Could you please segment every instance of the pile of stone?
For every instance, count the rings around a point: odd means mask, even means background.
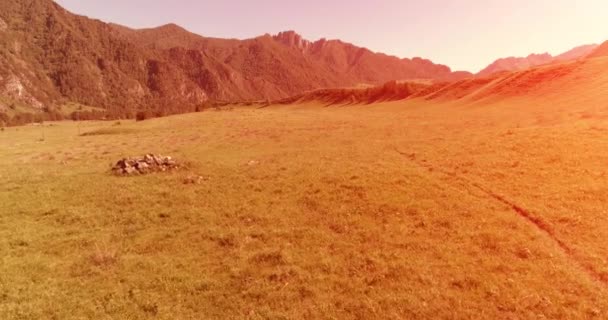
[[[145,155],[145,156],[137,158],[125,158],[118,161],[112,168],[112,172],[117,175],[133,175],[146,174],[156,172],[162,172],[179,168],[178,164],[169,156],[165,156],[150,154]]]

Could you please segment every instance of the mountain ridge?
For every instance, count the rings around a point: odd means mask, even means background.
[[[152,28],[136,29],[71,13],[51,0],[24,0],[19,2],[0,0],[0,103],[0,112],[14,116],[20,112],[42,111],[60,113],[65,105],[74,104],[100,108],[109,118],[132,117],[137,111],[149,111],[159,115],[193,111],[203,108],[211,101],[265,101],[285,99],[306,92],[330,88],[346,88],[360,85],[381,86],[392,81],[405,81],[458,82],[475,76],[467,71],[453,71],[447,66],[420,57],[402,58],[377,52],[335,39],[307,40],[295,31],[286,31],[273,35],[267,34],[245,40],[204,37],[173,23]],[[548,54],[532,55],[525,58],[507,58],[497,60],[494,70],[491,65],[476,77],[489,76],[498,71],[516,71],[543,64],[574,59],[599,50],[592,45],[579,47],[555,57]]]
[[[599,57],[608,56],[608,41],[606,41],[596,48],[589,56],[590,57]]]
[[[597,44],[589,44],[576,47],[558,55],[554,56],[548,53],[537,54],[533,53],[525,57],[511,57],[499,58],[476,74],[479,77],[485,77],[501,71],[519,71],[546,64],[561,62],[583,58],[591,54],[598,46]]]
[[[104,109],[114,117],[128,117],[141,110],[154,110],[160,114],[191,111],[203,106],[209,101],[240,101],[278,99],[315,89],[354,86],[360,84],[380,85],[391,80],[429,79],[442,81],[461,79],[472,75],[465,72],[452,72],[450,68],[421,58],[401,59],[337,40],[307,41],[294,31],[242,40],[203,37],[172,23],[154,28],[135,29],[74,14],[50,0],[24,0],[19,2],[0,0],[0,30],[3,34],[0,45],[0,110],[15,114],[19,110],[37,110],[60,109],[64,104],[75,103]],[[14,111],[7,110],[6,105],[18,105]]]
[[[596,105],[599,109],[608,102],[608,96],[602,93],[608,91],[608,55],[596,57],[592,56],[576,60],[571,60],[532,67],[524,70],[494,73],[490,76],[481,78],[469,78],[452,82],[401,82],[393,81],[380,86],[360,88],[321,89],[303,93],[292,97],[276,101],[277,104],[295,104],[313,102],[319,102],[326,106],[335,106],[359,104],[369,104],[392,101],[418,99],[422,101],[431,101],[435,103],[463,103],[470,106],[498,102],[527,100],[540,102],[545,101],[564,104],[573,103]]]

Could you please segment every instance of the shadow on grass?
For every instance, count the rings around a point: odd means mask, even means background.
[[[88,136],[107,135],[113,135],[130,134],[137,133],[138,131],[134,129],[122,128],[117,128],[114,127],[110,128],[104,128],[88,132],[83,133],[79,136]]]

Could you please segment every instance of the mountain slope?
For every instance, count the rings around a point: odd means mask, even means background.
[[[163,54],[150,50],[144,50],[120,38],[112,36],[112,29],[105,23],[71,14],[53,2],[46,0],[30,0],[15,2],[2,0],[0,4],[0,18],[8,24],[0,41],[0,75],[5,83],[0,83],[0,94],[38,108],[62,105],[66,100],[122,112],[145,107],[168,108],[201,103],[206,99],[206,93],[164,58]]]
[[[589,45],[585,45],[577,47],[554,57],[550,53],[538,54],[532,54],[526,57],[511,57],[498,59],[487,67],[479,72],[476,76],[485,77],[497,72],[506,71],[518,71],[545,64],[573,60],[587,56],[595,50],[598,46],[594,44]]]
[[[147,47],[171,51],[177,48],[185,49],[191,55],[201,55],[214,60],[221,69],[232,71],[232,77],[228,82],[219,80],[220,76],[213,74],[212,81],[222,83],[224,88],[238,86],[242,92],[234,95],[241,98],[278,98],[317,88],[351,86],[362,83],[378,85],[390,80],[400,79],[438,79],[442,80],[459,79],[470,76],[468,72],[453,72],[447,67],[420,58],[402,59],[378,53],[337,40],[327,40],[323,39],[313,42],[304,39],[293,31],[282,32],[274,36],[266,35],[251,39],[242,40],[207,38],[193,34],[175,25],[166,25],[158,28],[141,30],[128,30],[123,27],[115,26],[117,32],[134,43]],[[213,97],[229,101],[231,95],[225,92]]]
[[[345,75],[360,82],[376,84],[392,80],[415,79],[448,79],[463,78],[472,75],[468,73],[456,73],[451,71],[449,67],[436,64],[423,58],[403,59],[379,53],[375,53],[365,48],[361,48],[338,40],[331,40],[323,39],[313,42],[305,40],[299,35],[293,31],[287,31],[272,37],[276,40],[289,47],[300,51],[306,56],[331,68],[331,72]]]
[[[114,116],[128,116],[141,109],[153,109],[163,113],[190,111],[210,100],[236,101],[284,98],[305,91],[329,87],[348,87],[363,83],[378,85],[390,80],[415,79],[454,80],[472,75],[464,72],[453,73],[449,68],[420,58],[402,59],[378,53],[336,40],[305,41],[294,32],[287,32],[274,36],[267,35],[245,40],[207,38],[192,33],[174,24],[148,29],[136,30],[72,14],[50,0],[26,0],[20,1],[0,0],[0,113],[8,104],[39,109],[55,109],[69,102],[103,108]]]
[[[480,73],[476,79],[469,72],[452,72],[450,68],[421,58],[403,59],[379,53],[337,40],[308,41],[293,31],[243,40],[208,38],[194,34],[174,24],[148,29],[137,30],[72,14],[50,0],[30,0],[16,1],[0,0],[0,113],[4,119],[23,111],[42,110],[54,113],[67,103],[102,108],[109,117],[133,116],[137,110],[150,110],[162,114],[197,110],[210,100],[228,101],[279,100],[309,92],[341,101],[371,101],[417,97],[432,99],[459,99],[484,96],[490,85],[499,84],[498,93],[527,89],[534,81],[525,85],[511,81],[537,74],[536,66],[576,60],[594,51],[590,56],[602,56],[607,44],[598,48],[594,45],[582,46],[555,57],[547,54],[516,58],[500,59]],[[355,89],[326,89],[331,88],[354,88],[360,85],[379,86],[388,82],[386,86],[361,94]],[[416,85],[393,85],[398,84],[415,81]],[[495,74],[507,70],[516,73]],[[555,74],[546,77],[553,82]]]
[[[608,56],[608,41],[605,42],[594,50],[589,56],[590,57],[599,57]]]
[[[316,101],[329,105],[366,104],[385,101],[416,99],[441,103],[459,103],[469,105],[486,105],[493,102],[520,104],[522,100],[526,101],[524,105],[534,102],[541,104],[560,105],[567,107],[574,105],[592,106],[605,112],[605,107],[608,103],[608,97],[605,93],[608,89],[608,56],[599,56],[533,67],[526,70],[496,73],[487,77],[469,78],[451,82],[438,82],[434,83],[424,82],[389,82],[382,86],[364,88],[315,90],[276,102],[286,104]]]
[[[592,52],[598,48],[598,44],[590,44],[588,45],[584,45],[576,47],[555,57],[554,58],[555,61],[564,61],[573,60],[586,57],[590,55]]]

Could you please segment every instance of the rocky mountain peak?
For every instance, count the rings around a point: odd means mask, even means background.
[[[308,48],[311,44],[311,42],[305,39],[299,34],[294,31],[285,31],[281,32],[273,37],[275,40],[285,45],[290,47],[294,47],[302,50]]]

